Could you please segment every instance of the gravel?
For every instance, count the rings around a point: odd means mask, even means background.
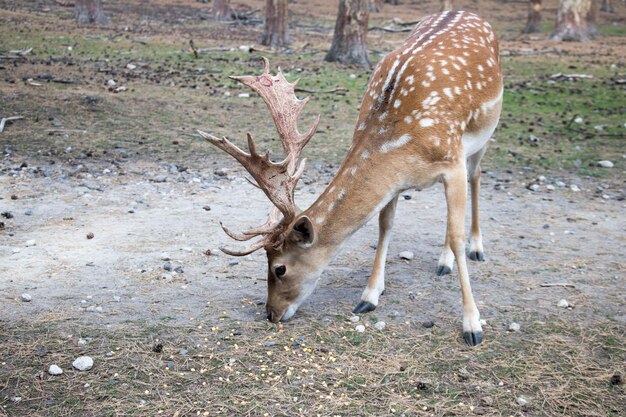
[[[58,366],[55,364],[51,364],[48,370],[48,372],[49,374],[55,376],[63,374],[63,370]]]
[[[409,251],[401,251],[399,255],[400,258],[406,260],[410,260],[414,259],[415,256],[413,252]]]
[[[76,369],[81,371],[85,371],[90,370],[93,366],[94,362],[92,358],[88,356],[81,356],[74,360],[72,364],[72,366]]]
[[[360,333],[364,332],[365,330],[365,326],[363,325],[357,325],[355,328],[356,331]]]
[[[516,332],[520,331],[521,327],[520,324],[516,323],[517,322],[513,322],[509,324],[508,329],[508,330],[512,332]]]
[[[23,293],[22,295],[21,293],[21,300],[24,302],[30,302],[32,301],[32,297],[31,295],[27,293]]]
[[[570,306],[567,300],[566,299],[562,299],[558,301],[557,306],[563,308],[568,308]]]
[[[377,330],[382,331],[386,327],[386,323],[383,321],[378,321],[374,326]]]
[[[349,320],[354,323],[359,322],[360,318],[359,316],[351,316]]]

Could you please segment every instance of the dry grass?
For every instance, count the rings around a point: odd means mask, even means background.
[[[216,326],[131,323],[111,328],[78,326],[73,319],[48,319],[33,323],[3,323],[0,377],[0,414],[37,416],[168,415],[463,415],[560,415],[615,416],[624,414],[624,386],[611,384],[612,375],[624,373],[626,337],[623,327],[606,321],[586,329],[562,320],[532,322],[519,333],[509,333],[501,328],[488,328],[486,343],[473,349],[464,346],[452,323],[442,324],[443,328],[426,329],[415,323],[389,325],[382,333],[369,325],[364,333],[353,332],[354,323],[338,317],[328,322],[318,321],[277,327],[265,322],[235,322],[225,318]],[[83,353],[93,356],[96,364],[91,371],[81,372],[70,369],[73,359]],[[66,371],[62,376],[52,377],[45,372],[53,362]],[[49,352],[44,357],[35,353],[37,346],[45,346]],[[93,339],[88,345],[80,346],[75,342],[80,337]],[[515,399],[521,396],[528,400],[527,406],[519,406]],[[153,352],[156,344],[163,344],[163,352]],[[188,349],[188,356],[179,355],[182,348]],[[12,397],[22,397],[20,402],[11,401]]]

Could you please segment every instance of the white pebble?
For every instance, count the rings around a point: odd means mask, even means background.
[[[410,260],[414,259],[415,256],[413,252],[409,251],[404,251],[399,253],[400,258],[406,260]]]
[[[352,79],[356,79],[357,77],[357,75],[353,73],[349,75],[349,78]]]
[[[575,192],[579,192],[580,190],[580,189],[576,184],[572,184],[571,186],[570,184],[570,189]]]
[[[107,82],[107,86],[110,87],[112,87],[116,85],[117,84],[115,80],[111,79],[110,78]]]
[[[552,191],[553,191],[557,188],[553,185],[549,184],[547,186],[546,184],[546,189]]]
[[[563,308],[568,308],[569,306],[569,304],[567,300],[566,299],[562,299],[558,301],[557,306]]]
[[[134,64],[131,63],[127,64],[126,68],[130,70],[133,70],[137,68],[138,67]]]
[[[485,326],[487,325],[487,321],[484,319],[480,319],[480,321],[479,321],[481,325],[481,326]]]
[[[49,366],[48,372],[49,374],[55,376],[63,374],[63,370],[58,366],[54,364],[53,364]]]
[[[32,240],[28,240],[25,244],[26,247],[29,247],[36,246],[36,242],[33,238]]]
[[[527,400],[522,397],[518,397],[516,400],[517,404],[521,406],[525,406],[528,402]]]
[[[363,325],[357,325],[355,328],[356,331],[360,333],[364,332],[365,330],[365,326]]]
[[[13,255],[14,254],[21,252],[21,249],[19,248],[13,248],[12,251]]]
[[[383,321],[377,321],[374,326],[377,330],[381,331],[386,327],[386,323]]]
[[[604,168],[611,168],[614,166],[613,162],[612,162],[608,160],[600,160],[602,161],[598,161],[597,165]]]
[[[91,369],[93,367],[93,363],[94,363],[92,358],[88,356],[79,356],[72,364],[72,366],[78,370],[82,371],[86,371]]]
[[[520,324],[516,323],[517,322],[513,322],[508,326],[508,330],[513,332],[517,332],[520,331],[521,327]]]
[[[27,293],[23,293],[22,295],[21,293],[21,300],[24,302],[28,302],[32,301],[32,297],[31,295]]]
[[[558,181],[554,184],[558,187],[565,187],[566,184],[565,183],[561,181]]]
[[[574,120],[575,123],[580,124],[584,122],[582,121],[584,121],[582,117],[578,116],[580,117],[576,117]]]
[[[349,320],[354,323],[359,322],[360,318],[359,316],[351,316]]]
[[[240,98],[249,98],[250,96],[250,94],[246,93],[241,93],[237,96]]]

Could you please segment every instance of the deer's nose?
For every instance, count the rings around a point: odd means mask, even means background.
[[[279,318],[277,314],[268,306],[266,306],[266,308],[267,318],[270,322],[275,323],[279,321]]]

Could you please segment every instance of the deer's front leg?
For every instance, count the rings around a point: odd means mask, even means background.
[[[463,336],[468,345],[474,346],[482,342],[482,331],[479,313],[472,294],[466,262],[464,225],[467,194],[467,188],[466,184],[467,174],[464,163],[452,169],[450,173],[444,176],[444,185],[448,210],[447,229],[447,240],[456,259],[462,294],[463,310]]]
[[[388,247],[391,237],[391,232],[397,204],[398,196],[395,196],[383,209],[380,213],[379,218],[379,236],[377,249],[373,269],[367,285],[361,297],[361,300],[353,310],[355,314],[368,312],[374,310],[377,306],[379,297],[384,291],[385,286],[384,281],[385,265]]]

